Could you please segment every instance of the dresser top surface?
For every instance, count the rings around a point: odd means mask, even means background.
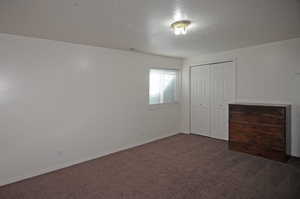
[[[292,105],[288,104],[280,104],[264,103],[248,103],[240,102],[242,103],[237,102],[236,103],[232,103],[229,105],[237,105],[252,106],[260,106],[275,107],[288,107]]]

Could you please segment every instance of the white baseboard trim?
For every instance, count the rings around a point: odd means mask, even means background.
[[[182,130],[181,133],[188,134],[190,134],[189,130]]]
[[[88,161],[92,160],[117,152],[135,147],[155,141],[161,139],[178,134],[179,133],[170,133],[165,135],[156,137],[148,140],[147,141],[143,141],[139,143],[130,145],[128,146],[121,147],[117,149],[112,151],[104,152],[88,157],[73,161],[66,162],[62,164],[47,168],[40,169],[37,171],[18,176],[16,176],[6,179],[0,179],[0,187],[6,185],[24,180],[55,171],[72,166]]]

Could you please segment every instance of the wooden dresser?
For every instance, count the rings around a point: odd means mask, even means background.
[[[259,104],[248,104],[242,103],[240,104],[229,104],[229,149],[256,155],[275,160],[282,161],[287,161],[288,159],[287,151],[289,146],[290,118],[291,105]]]

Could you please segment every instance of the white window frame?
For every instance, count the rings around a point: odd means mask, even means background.
[[[179,96],[180,86],[179,88],[180,82],[180,70],[176,68],[163,68],[151,67],[150,69],[149,67],[148,74],[148,105],[151,107],[164,106],[168,105],[177,104],[179,103]],[[155,104],[150,104],[150,74],[151,70],[157,70],[176,71],[176,80],[175,97],[175,101],[171,102],[167,102]]]

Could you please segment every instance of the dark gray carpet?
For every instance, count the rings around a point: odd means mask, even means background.
[[[220,199],[228,198],[233,199],[300,199],[300,173],[299,160],[293,160],[288,164],[282,163],[228,150],[226,142],[200,136],[179,134],[171,137],[110,155],[91,161],[17,183],[5,186],[0,188],[0,199],[117,199],[121,198],[126,199]]]

